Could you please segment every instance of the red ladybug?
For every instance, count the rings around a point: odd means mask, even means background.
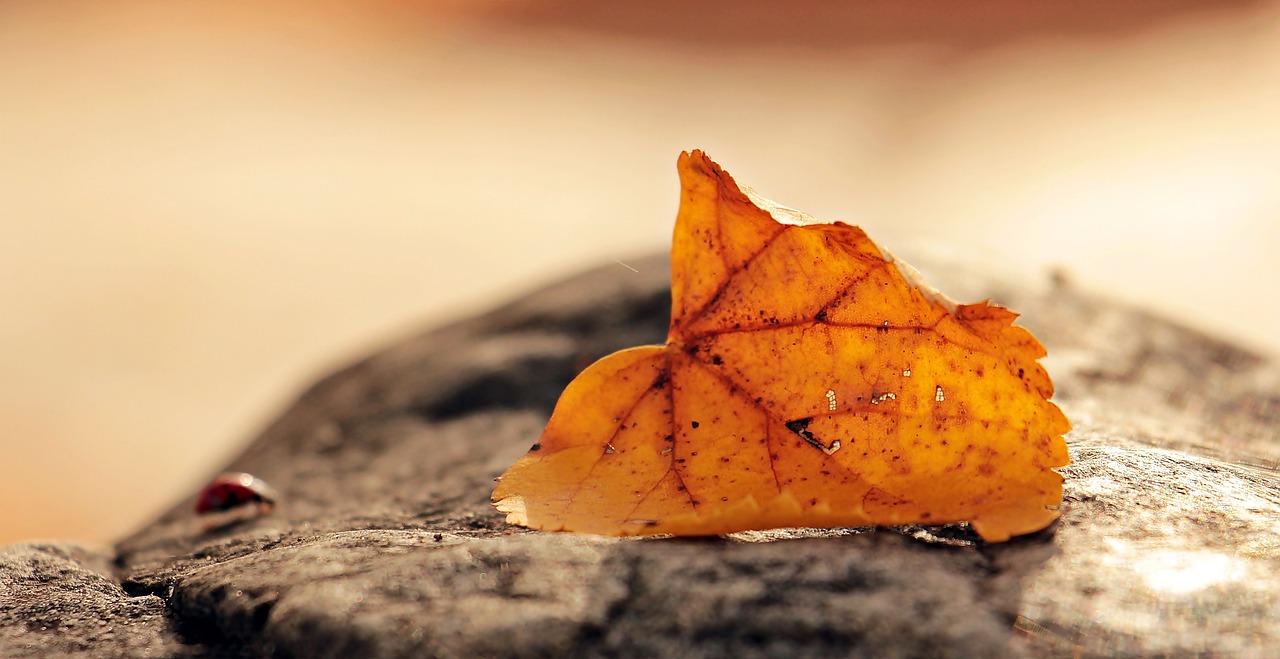
[[[195,511],[200,515],[222,512],[253,505],[259,514],[269,513],[275,504],[276,494],[265,482],[247,473],[227,473],[219,476],[209,483],[197,496]]]

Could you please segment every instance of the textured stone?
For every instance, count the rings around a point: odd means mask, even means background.
[[[110,556],[102,551],[70,544],[17,544],[0,548],[0,656],[10,659],[25,657],[163,657],[208,655],[206,648],[182,643],[163,599],[154,595],[130,597],[110,575]]]
[[[1063,519],[1041,533],[987,546],[965,527],[769,531],[702,539],[612,539],[539,533],[508,527],[487,503],[493,480],[536,439],[560,390],[579,369],[616,348],[663,341],[669,305],[666,264],[661,258],[637,263],[638,274],[615,265],[546,289],[492,313],[413,337],[330,376],[311,388],[231,465],[264,478],[280,492],[280,504],[271,516],[205,529],[186,501],[118,546],[112,570],[102,556],[20,546],[6,548],[0,573],[7,603],[0,621],[0,657],[78,651],[84,656],[557,656],[1196,656],[1264,656],[1280,643],[1280,440],[1280,377],[1274,364],[1231,345],[1075,290],[1060,278],[1034,281],[907,254],[937,285],[961,300],[991,297],[1020,311],[1051,352],[1046,364],[1059,386],[1058,400],[1073,422]],[[74,642],[30,626],[73,628],[90,619],[114,620],[132,609],[141,617],[129,639],[82,635]],[[95,585],[82,607],[69,598],[81,583]]]

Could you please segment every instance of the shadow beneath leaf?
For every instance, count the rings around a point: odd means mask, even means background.
[[[894,529],[782,529],[711,538],[665,538],[617,544],[605,558],[601,574],[625,587],[596,589],[607,619],[588,630],[587,640],[606,653],[665,656],[683,653],[701,656],[1003,656],[1008,654],[1021,604],[1023,580],[1057,553],[1051,529],[998,544],[983,543],[965,524],[940,527],[902,527]]]

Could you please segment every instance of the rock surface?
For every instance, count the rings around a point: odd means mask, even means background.
[[[263,477],[280,492],[280,506],[269,516],[215,528],[200,526],[188,500],[108,553],[63,546],[14,545],[0,550],[0,656],[402,657],[681,656],[1265,656],[1280,644],[1280,369],[1258,356],[1122,306],[1076,292],[1061,281],[1032,282],[917,256],[929,279],[960,300],[991,298],[1018,310],[1051,351],[1046,364],[1059,386],[1058,401],[1073,422],[1063,519],[1048,530],[998,545],[982,544],[966,527],[771,531],[704,539],[620,540],[530,532],[508,527],[487,503],[493,479],[535,440],[560,390],[579,369],[615,348],[663,341],[669,304],[666,262],[656,258],[638,265],[638,274],[615,265],[546,289],[490,314],[414,337],[326,378],[308,391],[231,466]]]

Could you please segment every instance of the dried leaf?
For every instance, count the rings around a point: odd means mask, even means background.
[[[1051,469],[1069,463],[1062,435],[1070,425],[1050,398],[1054,386],[1038,361],[1045,349],[1027,330],[1011,325],[1016,314],[987,302],[958,306],[922,282],[916,272],[877,246],[861,229],[841,223],[823,224],[744,191],[717,165],[696,150],[682,155],[678,164],[683,190],[672,249],[672,317],[667,345],[631,348],[603,358],[581,373],[564,391],[539,442],[501,477],[492,499],[511,523],[539,529],[613,535],[655,534],[706,535],[765,528],[929,524],[969,521],[981,536],[993,542],[1044,528],[1058,516],[1063,479]]]

